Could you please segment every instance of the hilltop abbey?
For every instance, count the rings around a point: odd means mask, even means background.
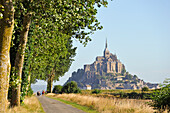
[[[97,56],[95,61],[92,64],[84,65],[84,69],[78,69],[77,72],[73,72],[71,77],[69,78],[65,84],[71,81],[76,81],[78,85],[81,89],[91,89],[89,88],[96,89],[94,88],[103,89],[140,89],[143,87],[147,87],[151,89],[155,89],[160,87],[158,86],[160,85],[156,84],[147,83],[140,79],[135,75],[132,75],[128,73],[130,72],[126,72],[124,64],[121,63],[120,60],[118,60],[116,55],[109,52],[108,48],[107,47],[107,39],[106,42],[105,48],[103,54],[103,56]]]
[[[84,68],[85,72],[94,72],[100,74],[104,73],[102,72],[109,73],[123,73],[121,72],[125,70],[125,66],[119,61],[121,60],[118,60],[116,55],[114,55],[111,53],[109,51],[107,47],[107,39],[106,42],[105,48],[103,54],[103,56],[98,56],[96,57],[96,61],[92,64],[88,65],[84,65]]]

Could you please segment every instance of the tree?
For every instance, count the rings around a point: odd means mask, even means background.
[[[135,78],[137,78],[137,75],[134,75]]]
[[[15,77],[16,75],[19,81],[18,85],[16,86],[18,87],[13,87],[12,90],[12,97],[11,101],[12,99],[11,104],[12,106],[19,105],[20,105],[20,95],[21,83],[22,71],[24,60],[25,51],[27,40],[28,33],[31,21],[31,14],[27,13],[29,14],[24,15],[23,24],[22,30],[20,34],[20,38],[19,45],[16,55],[15,60],[15,65],[14,69]]]
[[[81,91],[78,87],[76,82],[74,81],[72,81],[63,86],[62,91],[62,93],[80,93]]]
[[[123,67],[121,74],[124,74],[126,71],[125,67],[124,69]]]
[[[148,104],[150,104],[150,105],[161,112],[165,111],[167,109],[169,113],[170,111],[170,79],[166,79],[164,82],[164,84],[163,84],[161,89],[155,90],[155,93],[154,91],[152,98],[151,96],[152,102]]]
[[[142,90],[142,92],[147,91],[149,91],[149,88],[147,87],[143,87]]]
[[[92,94],[97,94],[101,93],[101,90],[99,89],[94,89],[92,92]]]
[[[56,37],[50,39],[46,39],[46,40],[43,44],[45,45],[43,46],[40,45],[41,43],[37,43],[35,47],[35,48],[39,47],[38,49],[34,49],[34,58],[31,66],[32,70],[32,75],[35,76],[34,78],[45,80],[49,79],[48,80],[47,91],[50,92],[52,92],[52,84],[54,80],[58,80],[60,76],[63,76],[66,71],[68,71],[69,68],[73,60],[72,58],[75,56],[75,52],[76,48],[72,48],[72,43],[71,38],[67,37],[69,36],[63,35],[58,33]],[[55,46],[52,45],[57,45]]]
[[[60,93],[58,94],[62,93],[62,88],[64,88],[60,85],[55,85],[53,89],[53,93]]]
[[[0,16],[1,14],[0,21],[0,111],[1,113],[5,113],[7,108],[7,98],[9,82],[10,68],[10,56],[9,54],[11,41],[14,25],[14,11],[13,4],[12,0],[1,0],[0,3]]]
[[[128,74],[124,77],[127,78],[129,80],[131,80],[133,76],[130,74]]]
[[[80,40],[80,42],[84,42],[81,40],[85,40],[84,44],[85,44],[90,40],[88,36],[86,38],[85,36],[89,34],[98,29],[100,29],[98,20],[93,16],[96,15],[97,11],[94,7],[93,5],[98,4],[99,8],[101,4],[102,4],[106,6],[107,2],[105,1],[99,1],[91,2],[87,0],[87,1],[82,2],[80,1],[60,1],[52,2],[50,5],[46,4],[45,5],[42,0],[41,2],[42,6],[41,6],[37,4],[37,6],[40,9],[44,9],[42,8],[45,7],[49,8],[49,10],[47,14],[50,15],[49,12],[54,12],[52,18],[48,18],[48,21],[46,20],[46,16],[48,15],[44,15],[41,20],[41,23],[45,23],[45,24],[38,25],[38,28],[44,29],[45,28],[49,28],[53,31],[51,28],[52,26],[58,29],[58,32],[60,32],[76,38]],[[51,84],[54,77],[54,74],[50,73],[52,74],[48,74],[48,84]],[[88,33],[85,33],[83,29],[87,28],[86,27],[90,30]],[[52,90],[51,85],[48,85],[47,90],[48,88],[50,89],[49,92],[53,91]],[[51,26],[47,25],[48,22],[52,22],[50,25]],[[34,23],[40,23],[39,20]],[[55,33],[53,32],[53,34],[50,35],[52,35]],[[76,7],[76,8],[74,7],[75,5]],[[64,17],[63,15],[64,12]],[[57,7],[57,11],[56,9]],[[36,18],[35,20],[37,20]],[[44,78],[46,78],[45,76]],[[53,24],[54,23],[56,24]]]
[[[64,58],[62,57],[59,58],[60,60],[57,64],[62,67],[58,68],[57,68],[54,79],[52,81],[51,79],[51,84],[48,84],[52,90],[52,85],[53,81],[59,80],[59,76],[63,76],[65,72],[67,72],[69,69],[72,63],[73,60],[74,62],[73,57],[76,55],[75,50],[77,49],[72,47],[72,41],[70,37],[67,41],[66,45],[65,45],[67,49],[66,52],[67,50],[66,56]],[[50,92],[52,92],[51,89]],[[48,92],[48,89],[47,90]]]
[[[13,61],[12,74],[11,79],[13,83],[9,85],[11,85],[11,99],[11,106],[21,105],[20,104],[20,98],[21,92],[20,94],[21,89],[21,85],[22,71],[24,62],[24,58],[26,46],[28,38],[29,28],[31,24],[32,12],[30,6],[29,8],[29,3],[31,3],[31,1],[21,0],[22,1],[16,0],[15,0],[15,4],[14,6],[16,11],[15,12],[15,18],[16,22],[15,25],[15,29],[16,33],[14,33],[14,37],[18,40],[18,45],[15,45],[17,49],[16,49],[13,51],[11,51],[12,54],[12,52],[14,53],[15,59]],[[14,52],[15,50],[16,52],[15,54]]]

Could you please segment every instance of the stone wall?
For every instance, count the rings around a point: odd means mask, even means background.
[[[90,65],[84,65],[84,70],[85,72],[90,71]]]

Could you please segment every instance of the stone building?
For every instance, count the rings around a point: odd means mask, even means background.
[[[125,66],[119,61],[121,60],[118,60],[116,55],[109,52],[108,48],[107,47],[107,42],[106,40],[105,50],[104,48],[103,56],[98,56],[96,57],[96,61],[93,62],[95,63],[84,65],[84,71],[86,72],[90,71],[91,72],[97,72],[98,74],[102,74],[102,72],[109,73],[121,73],[124,69],[125,71]]]
[[[86,90],[91,90],[91,86],[90,85],[86,85],[82,88]]]

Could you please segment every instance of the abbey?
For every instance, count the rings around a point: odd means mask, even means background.
[[[156,89],[160,87],[158,86],[160,85],[156,84],[147,83],[140,79],[135,75],[131,75],[130,73],[125,70],[125,66],[118,60],[116,55],[109,52],[108,48],[107,47],[107,39],[106,42],[105,48],[103,54],[103,56],[97,56],[95,61],[92,64],[84,65],[84,69],[78,69],[78,70],[73,72],[71,77],[69,78],[65,84],[72,81],[76,81],[78,85],[81,89],[84,89],[84,87],[88,87],[87,86],[93,89],[97,88],[100,89],[140,89],[143,87],[148,87],[151,89]]]
[[[114,55],[111,53],[109,51],[107,47],[107,41],[106,39],[106,44],[103,54],[103,56],[100,56],[96,57],[96,61],[92,64],[88,65],[84,65],[84,68],[85,72],[92,71],[90,72],[94,72],[94,71],[98,74],[102,74],[103,72],[108,73],[123,73],[121,72],[125,70],[125,66],[119,61],[121,60],[118,60],[116,55],[114,53]]]

